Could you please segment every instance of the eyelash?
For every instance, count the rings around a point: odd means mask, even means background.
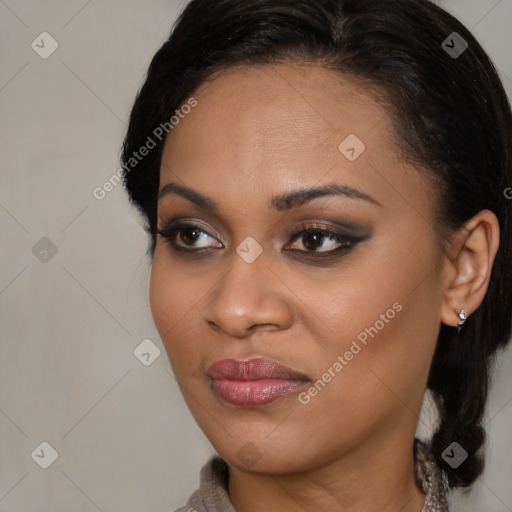
[[[331,257],[338,254],[347,253],[366,238],[366,236],[356,236],[352,234],[344,234],[333,231],[324,226],[316,224],[311,225],[303,224],[299,228],[288,234],[289,241],[286,245],[288,246],[294,241],[308,235],[320,234],[324,238],[326,238],[340,244],[338,248],[328,251],[323,251],[317,252],[298,249],[289,249],[290,252],[305,254],[314,258],[322,258]],[[213,249],[209,247],[203,248],[186,248],[176,244],[176,237],[184,229],[190,228],[205,234],[211,238],[215,238],[197,224],[189,222],[182,222],[157,231],[157,234],[164,238],[166,242],[170,244],[173,251],[183,254],[194,255],[204,255]]]

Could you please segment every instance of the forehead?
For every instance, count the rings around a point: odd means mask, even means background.
[[[162,159],[161,185],[176,180],[214,196],[239,197],[244,201],[261,193],[269,195],[300,186],[318,184],[324,180],[335,181],[358,188],[366,188],[372,196],[372,189],[389,186],[389,182],[404,182],[411,173],[397,151],[390,116],[377,99],[375,90],[354,79],[316,65],[282,64],[227,69],[214,75],[192,94],[198,104],[168,135]],[[347,145],[355,147],[357,159],[347,159]],[[406,196],[411,190],[403,190]]]
[[[294,141],[295,137],[308,138],[312,145],[324,139],[329,135],[342,135],[346,132],[358,132],[362,136],[387,116],[385,110],[374,100],[375,90],[352,77],[345,76],[313,64],[283,64],[248,67],[237,67],[217,72],[198,88],[194,95],[199,104],[190,117],[197,121],[194,131],[196,136],[206,136],[210,140],[225,140],[227,134],[240,138],[245,137],[257,143]],[[214,123],[220,129],[209,130]],[[182,137],[191,136],[187,131]]]

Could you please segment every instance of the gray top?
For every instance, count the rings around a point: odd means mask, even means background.
[[[228,492],[229,471],[226,462],[218,456],[214,456],[202,468],[200,474],[200,486],[190,497],[186,504],[174,512],[236,512],[230,500]],[[442,475],[426,445],[422,442],[416,439],[414,447],[416,484],[426,493],[426,501],[421,512],[449,512],[446,487]]]

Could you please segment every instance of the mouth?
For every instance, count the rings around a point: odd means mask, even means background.
[[[212,380],[212,391],[220,399],[231,404],[244,407],[253,407],[268,404],[297,391],[309,382],[308,377],[272,360],[260,358],[245,360],[225,359],[214,362],[208,369],[208,374]]]

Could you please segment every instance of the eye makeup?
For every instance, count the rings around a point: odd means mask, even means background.
[[[349,252],[359,244],[371,236],[371,229],[337,222],[335,227],[330,223],[325,223],[317,221],[302,221],[297,225],[285,231],[286,243],[281,251],[303,259],[324,259],[329,258],[333,259]],[[169,244],[171,251],[178,255],[188,257],[202,257],[224,248],[224,244],[201,223],[191,220],[181,219],[168,222],[162,229],[158,229],[157,233]]]

